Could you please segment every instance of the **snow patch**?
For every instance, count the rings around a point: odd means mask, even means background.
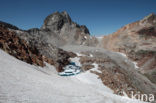
[[[90,57],[93,57],[92,53],[91,55],[90,53]]]
[[[87,56],[85,55],[80,53],[76,53],[77,56]]]
[[[119,52],[117,52],[117,53],[126,58],[127,58],[127,55],[123,53]]]
[[[94,71],[95,71],[99,73],[103,73],[97,68],[99,67],[97,63],[93,63],[92,65],[94,65],[94,68],[90,69]]]
[[[70,58],[71,62],[74,62],[77,66],[81,66],[81,64],[79,60],[81,59],[78,57],[73,57],[75,58]]]
[[[84,36],[85,39],[87,39],[87,36]]]
[[[135,69],[136,69],[140,68],[137,66],[137,62],[133,62]]]
[[[18,30],[13,30],[17,33],[22,33],[22,31]]]

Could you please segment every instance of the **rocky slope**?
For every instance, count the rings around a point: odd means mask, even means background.
[[[42,57],[42,55],[40,55],[38,50],[35,47],[31,46],[30,46],[26,43],[27,42],[21,39],[17,36],[16,36],[15,32],[12,32],[2,26],[0,26],[0,48],[3,49],[3,50],[11,55],[12,55],[17,58],[30,64],[34,64],[40,66],[44,67],[42,66],[44,66],[44,61]]]
[[[155,79],[154,79],[156,76],[156,16],[155,14],[151,14],[140,20],[135,22],[127,25],[123,27],[116,32],[113,33],[113,34],[106,36],[103,37],[101,41],[102,42],[99,46],[107,49],[113,51],[121,52],[126,54],[129,58],[137,62],[139,67],[139,71],[147,76],[152,81],[155,83],[156,83]]]
[[[10,24],[4,22],[0,22],[0,48],[12,55],[21,60],[26,62],[30,64],[33,64],[38,65],[43,67],[44,65],[45,67],[44,62],[46,62],[50,64],[55,65],[56,69],[59,71],[61,71],[64,66],[68,64],[69,64],[69,57],[73,56],[75,54],[68,52],[67,52],[52,45],[45,42],[40,41],[40,39],[39,39],[35,36],[30,35],[29,32],[18,29],[17,27]]]

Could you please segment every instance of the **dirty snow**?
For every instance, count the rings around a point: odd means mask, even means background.
[[[127,58],[127,55],[123,53],[119,52],[116,52],[119,54],[126,58]]]
[[[81,53],[76,52],[76,55],[79,56],[87,56]],[[91,54],[88,55],[91,57],[93,57],[93,55]]]
[[[91,64],[95,67],[94,68],[90,69],[99,73],[103,73],[98,69],[99,65],[96,63]]]
[[[87,56],[85,55],[80,53],[76,53],[77,56]]]
[[[137,62],[133,62],[135,68],[138,69],[140,67],[137,66]]]
[[[118,95],[113,94],[111,90],[102,84],[102,82],[97,77],[97,75],[93,74],[88,71],[80,74],[76,76],[68,77],[62,77],[58,75],[54,67],[52,66],[47,64],[47,66],[43,68],[31,65],[30,65],[15,58],[0,50],[0,103],[143,103],[138,101],[130,99],[126,97],[116,96]],[[78,60],[78,57],[73,60]]]

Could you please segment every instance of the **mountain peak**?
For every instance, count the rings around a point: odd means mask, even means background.
[[[42,27],[40,28],[45,29],[55,30],[56,31],[61,29],[65,23],[71,24],[71,19],[67,12],[65,11],[61,12],[61,13],[57,11],[52,14],[49,15],[49,17],[48,15],[44,21],[44,23]]]
[[[150,14],[144,17],[144,19],[148,19],[151,18],[156,17],[156,15],[154,13],[150,13]]]
[[[154,13],[150,13],[147,17],[151,17],[156,16]]]
[[[144,17],[141,21],[144,22],[152,23],[156,23],[156,14],[152,13]]]
[[[67,15],[68,15],[67,11],[63,11],[60,13]]]

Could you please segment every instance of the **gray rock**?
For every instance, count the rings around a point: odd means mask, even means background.
[[[44,23],[42,27],[40,28],[43,29],[48,29],[52,31],[58,31],[62,28],[65,23],[69,24],[70,26],[71,22],[71,19],[67,13],[67,11],[66,13],[65,11],[61,13],[57,12],[54,13],[46,17],[46,20],[45,18]]]
[[[91,38],[90,35],[88,28],[84,25],[79,25],[76,23],[72,21],[70,17],[66,11],[62,12],[56,12],[46,17],[46,20],[45,18],[44,23],[42,27],[41,26],[41,31],[49,30],[49,32],[51,35],[49,36],[51,40],[53,40],[56,42],[54,43],[52,44],[56,46],[59,46],[57,47],[62,46],[70,44],[81,45],[93,45],[98,41],[94,38]],[[46,33],[45,31],[43,35],[47,35],[47,31]],[[54,37],[55,39],[55,40],[53,39]]]

